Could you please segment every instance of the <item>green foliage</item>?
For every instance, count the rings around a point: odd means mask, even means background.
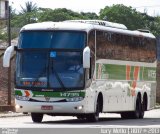
[[[5,42],[9,41],[8,40],[8,35],[7,31],[1,30],[0,31],[0,40],[4,41]],[[19,35],[16,33],[11,33],[11,39],[13,39],[17,37]]]
[[[79,19],[90,19],[90,20],[94,19],[98,19],[102,20],[104,19],[108,21],[119,23],[126,25],[128,29],[132,30],[141,29],[147,29],[151,31],[157,37],[160,33],[160,17],[152,17],[150,16],[145,13],[141,13],[137,11],[131,7],[128,7],[120,4],[118,5],[114,5],[110,7],[106,6],[105,8],[100,10],[99,17],[96,13],[88,12],[87,13],[83,12],[79,13],[65,8],[52,9],[46,8],[38,8],[35,3],[34,5],[32,2],[27,4],[23,7],[21,13],[16,14],[15,10],[12,11],[11,18],[11,26],[14,27],[21,27],[27,24],[31,23],[47,21],[52,21],[56,22],[61,21]]]
[[[67,20],[76,19],[86,19],[84,16],[78,13],[72,11],[65,8],[58,8],[60,9],[51,10],[53,9],[48,9],[44,10],[46,9],[41,9],[40,14],[39,12],[38,18],[39,22],[46,21],[55,21],[55,22]]]
[[[151,22],[150,23],[150,29],[152,33],[156,36],[160,36],[160,17],[155,17],[155,21]]]
[[[93,20],[91,19],[98,19],[98,15],[96,13],[86,12],[88,13],[83,12],[79,13],[86,18],[89,19]]]
[[[0,31],[0,40],[5,41],[5,43],[8,39],[7,33],[5,32]]]
[[[102,19],[106,17],[107,17],[107,20],[112,22],[121,23],[127,26],[127,28],[132,30],[136,29],[145,28],[145,24],[144,22],[143,15],[142,15],[134,9],[131,8],[133,7],[129,7],[119,4],[121,5],[117,4],[119,5],[114,5],[111,7],[106,6],[104,9],[101,9],[99,18]]]
[[[36,22],[37,21],[33,18],[36,18],[36,13],[35,12],[31,12],[31,13],[20,14],[18,15],[14,15],[11,20],[11,27],[21,27],[27,24]]]
[[[126,25],[128,29],[132,30],[141,29],[146,29],[150,30],[156,37],[160,32],[160,21],[159,17],[152,17],[146,14],[147,13],[142,13],[138,12],[134,9],[132,7],[128,7],[120,4],[121,5],[114,5],[110,7],[106,6],[105,8],[100,10],[100,15],[99,17],[100,19],[107,18],[108,21],[120,23]]]

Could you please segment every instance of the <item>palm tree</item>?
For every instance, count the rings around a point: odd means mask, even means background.
[[[25,3],[25,7],[23,7],[21,6],[22,9],[20,13],[23,15],[24,19],[23,18],[24,24],[27,24],[32,23],[37,21],[36,13],[38,9],[37,4],[32,2],[33,1],[29,1]]]
[[[27,13],[28,13],[32,12],[37,11],[38,8],[36,3],[31,2],[33,1],[29,1],[25,3],[25,7],[22,7],[21,5],[22,11],[21,12],[22,14]]]

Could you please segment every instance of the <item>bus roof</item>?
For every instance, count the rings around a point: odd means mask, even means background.
[[[66,22],[78,22],[90,24],[97,25],[101,25],[102,26],[115,28],[122,29],[126,29],[128,28],[124,25],[119,23],[115,23],[107,21],[97,20],[69,20]]]
[[[142,37],[155,38],[155,37],[152,33],[144,32],[137,30],[131,31],[133,30],[128,30],[126,26],[122,24],[109,22],[108,21],[90,20],[67,20],[69,21],[57,22],[45,22],[29,24],[22,27],[21,31],[28,30],[26,31],[35,30],[65,30],[80,31],[84,31],[89,32],[89,31],[94,29],[97,30],[102,30],[111,32],[124,34],[129,35]]]

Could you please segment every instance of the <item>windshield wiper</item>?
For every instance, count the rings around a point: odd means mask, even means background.
[[[59,83],[64,90],[68,90],[67,89],[64,85],[64,84],[58,74],[55,70],[54,65],[53,67],[53,63],[51,67],[53,71],[54,72],[57,79]]]

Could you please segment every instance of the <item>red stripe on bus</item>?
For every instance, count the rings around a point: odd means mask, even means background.
[[[126,80],[130,80],[130,78],[131,66],[130,65],[126,65]]]

